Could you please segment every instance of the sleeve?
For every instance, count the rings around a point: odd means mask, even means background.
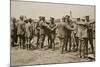
[[[69,30],[73,30],[75,29],[70,26],[66,24],[64,24],[65,28],[67,28]]]
[[[57,27],[56,23],[55,26],[51,29],[52,31],[56,29]]]

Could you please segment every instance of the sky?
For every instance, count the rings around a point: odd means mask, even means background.
[[[50,17],[61,18],[62,16],[69,15],[70,15],[70,11],[72,11],[72,17],[74,18],[78,17],[82,17],[88,15],[91,17],[89,18],[94,18],[95,16],[95,6],[91,5],[92,6],[88,5],[77,5],[65,4],[61,4],[47,3],[33,2],[19,1],[11,1],[11,17],[16,17],[17,18],[21,15],[26,15],[24,16],[30,17],[36,19],[39,17],[37,16],[45,16],[48,20]]]

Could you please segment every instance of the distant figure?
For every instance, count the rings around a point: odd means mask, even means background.
[[[20,19],[17,26],[17,31],[18,39],[18,43],[20,47],[20,48],[24,48],[25,36],[25,27],[24,16],[20,16]]]

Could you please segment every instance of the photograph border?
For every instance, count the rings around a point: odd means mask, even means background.
[[[49,65],[60,64],[64,64],[77,63],[87,63],[87,62],[91,63],[92,62],[92,63],[96,62],[96,50],[95,53],[95,60],[93,61],[89,62],[91,61],[87,61],[75,62],[71,62],[65,63],[67,62],[61,63],[55,63],[43,64],[39,64],[25,65],[17,65],[11,66],[11,8],[12,10],[11,5],[11,1],[25,2],[29,2],[38,3],[42,3],[46,4],[44,3],[49,4],[54,4],[67,5],[71,5],[84,6],[94,6],[95,10],[94,8],[94,15],[95,13],[94,18],[96,22],[96,5],[92,5],[82,4],[75,4],[65,3],[61,3],[49,2],[35,1],[30,1],[26,0],[28,1],[24,0],[26,1],[22,0],[10,0],[10,42],[9,40],[10,44],[10,67],[15,67],[19,66],[17,67],[22,66],[31,66],[44,65]],[[96,49],[96,34],[95,36],[95,51]],[[95,25],[95,35],[96,33],[96,23]]]

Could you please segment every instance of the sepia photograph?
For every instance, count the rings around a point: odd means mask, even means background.
[[[10,47],[10,65],[13,66],[30,66],[35,65],[54,64],[60,64],[71,63],[90,62],[94,62],[96,57],[95,58],[96,49],[96,45],[95,40],[96,42],[95,33],[95,24],[96,26],[95,10],[96,6],[94,5],[86,5],[76,4],[58,3],[41,2],[29,1],[11,0],[10,5]]]

